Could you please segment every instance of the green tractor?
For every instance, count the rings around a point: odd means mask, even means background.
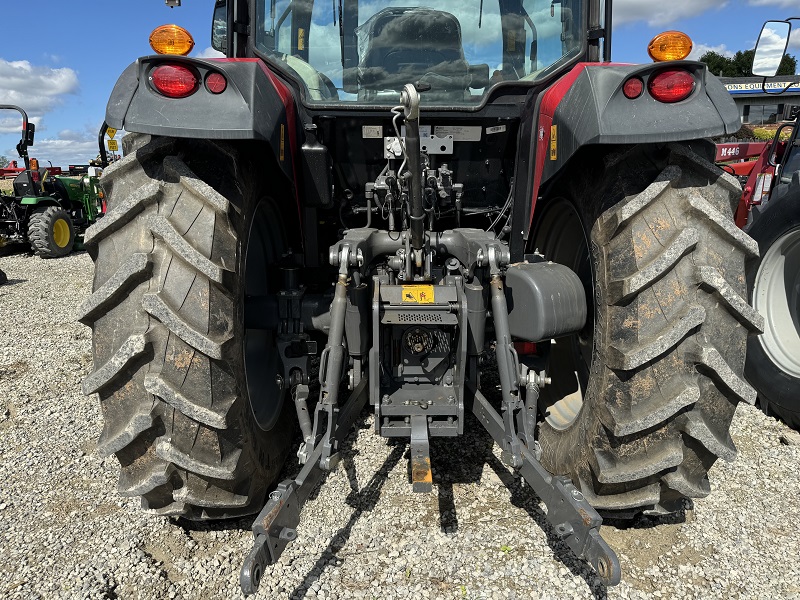
[[[0,110],[15,110],[21,113],[23,120],[22,138],[16,147],[20,157],[24,160],[25,168],[13,181],[13,195],[0,195],[0,245],[9,242],[28,243],[35,254],[43,258],[53,258],[67,255],[78,245],[82,244],[83,232],[103,214],[105,209],[103,195],[98,186],[100,169],[91,168],[87,174],[79,177],[52,176],[46,167],[40,167],[37,160],[28,158],[28,147],[34,144],[35,126],[29,122],[26,112],[20,107],[12,105],[0,105]]]

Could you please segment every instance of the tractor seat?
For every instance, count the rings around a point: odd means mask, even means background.
[[[377,13],[357,29],[360,59],[359,66],[359,87],[367,93],[388,90],[400,91],[405,84],[421,81],[431,84],[431,91],[426,93],[427,98],[440,96],[444,99],[463,98],[468,91],[470,80],[469,66],[464,57],[460,25],[456,17],[447,12],[425,8],[387,8]]]
[[[40,184],[32,180],[29,173],[24,170],[15,177],[13,184],[14,195],[18,197],[33,196],[39,195],[41,188]]]

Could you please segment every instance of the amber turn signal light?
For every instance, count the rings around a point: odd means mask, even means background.
[[[176,25],[164,25],[155,29],[151,34],[149,39],[151,47],[156,53],[160,54],[179,55],[184,56],[189,54],[194,47],[195,43],[190,33],[183,28]]]
[[[668,31],[656,35],[651,41],[648,46],[648,54],[656,62],[683,60],[691,53],[693,46],[691,38],[684,33],[677,31]]]

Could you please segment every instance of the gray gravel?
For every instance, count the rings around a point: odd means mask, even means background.
[[[434,492],[430,495],[414,495],[407,481],[406,447],[375,437],[366,414],[349,440],[344,461],[305,509],[299,537],[265,576],[259,597],[324,599],[391,598],[800,598],[800,519],[797,508],[800,495],[800,444],[785,426],[744,404],[738,410],[731,433],[740,451],[735,464],[719,463],[711,470],[712,494],[685,514],[658,522],[643,520],[627,530],[604,526],[604,536],[621,556],[624,581],[609,591],[551,535],[538,502],[499,461],[499,454],[486,435],[474,433],[460,440],[433,440]],[[239,598],[238,570],[252,540],[247,520],[208,527],[182,523],[143,514],[137,501],[116,496],[117,459],[101,459],[94,450],[102,419],[96,398],[82,397],[79,384],[90,368],[90,333],[73,320],[75,307],[89,294],[92,268],[89,257],[82,253],[50,262],[22,254],[0,255],[0,265],[12,282],[0,291],[0,598]]]

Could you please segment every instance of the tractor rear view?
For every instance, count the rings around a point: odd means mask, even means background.
[[[43,258],[56,258],[70,254],[85,230],[101,216],[104,209],[102,194],[98,187],[100,168],[80,177],[51,176],[47,168],[41,167],[36,159],[29,158],[28,148],[34,144],[35,128],[22,108],[11,105],[0,105],[0,110],[14,110],[22,114],[22,138],[16,147],[25,167],[14,179],[12,195],[0,195],[0,242],[19,242],[29,244],[34,253]]]
[[[713,147],[701,138],[738,131],[739,115],[724,87],[700,63],[684,61],[692,42],[671,32],[652,42],[653,65],[610,65],[610,2],[583,0],[404,4],[343,0],[332,13],[330,2],[218,1],[213,17],[212,42],[227,58],[206,61],[168,53],[139,59],[123,73],[108,104],[107,126],[128,131],[126,157],[107,169],[102,180],[110,210],[85,236],[95,264],[94,292],[82,307],[82,321],[93,328],[94,366],[83,391],[99,395],[105,421],[97,448],[121,461],[120,494],[139,497],[150,512],[194,519],[219,519],[254,513],[255,544],[240,573],[244,593],[255,593],[263,572],[302,531],[301,509],[315,486],[340,461],[342,440],[366,405],[373,416],[376,435],[409,440],[411,484],[416,492],[431,491],[430,437],[459,437],[467,427],[484,427],[543,502],[556,533],[611,586],[620,580],[619,560],[600,535],[601,512],[619,519],[668,514],[710,491],[707,472],[719,456],[731,461],[737,453],[728,431],[737,403],[756,399],[742,375],[748,334],[761,331],[763,320],[746,302],[745,258],[758,256],[758,247],[732,220],[741,192],[738,181],[713,165]],[[185,31],[166,25],[151,36],[155,51],[189,51],[194,43]],[[295,479],[275,482],[298,436],[301,470]]]

